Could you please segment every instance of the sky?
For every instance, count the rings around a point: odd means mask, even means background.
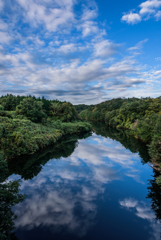
[[[111,1],[99,0],[16,0],[0,0],[0,96],[7,94],[44,96],[48,99],[57,99],[63,101],[69,101],[75,104],[96,104],[113,98],[122,97],[159,97],[161,86],[161,50],[160,46],[161,38],[161,0],[149,0],[145,1],[135,0],[115,0]]]

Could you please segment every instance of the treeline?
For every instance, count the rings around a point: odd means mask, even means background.
[[[79,113],[84,110],[88,109],[91,105],[80,104],[78,105],[74,105],[74,106],[78,113]]]
[[[73,121],[78,120],[79,116],[76,110],[72,104],[66,101],[62,102],[58,100],[48,100],[43,97],[41,98],[37,98],[34,96],[15,96],[11,94],[4,96],[0,97],[0,112],[1,110],[0,116],[5,116],[9,118],[15,117],[18,116],[18,118],[25,118],[32,121],[36,123],[40,123],[44,121],[49,117],[53,117],[51,118],[55,120],[60,120],[63,122],[69,122]]]
[[[89,123],[81,121],[76,110],[72,104],[68,102],[61,102],[57,100],[52,101],[44,98],[38,98],[30,96],[19,96],[8,95],[0,97],[0,159],[7,159],[18,156],[24,154],[33,153],[42,148],[54,143],[62,137],[63,135],[77,133],[90,130],[91,126]]]
[[[152,98],[148,97],[149,98],[140,98],[142,99],[134,98],[130,98],[126,99],[122,98],[113,99],[99,104],[90,106],[88,109],[82,111],[80,114],[81,119],[92,121],[101,121],[105,122],[105,124],[118,129],[128,129],[131,134],[140,139],[144,141],[148,146],[150,156],[153,162],[157,166],[160,171],[161,167],[161,97],[156,98]],[[158,183],[161,184],[161,177],[160,180],[158,178]]]

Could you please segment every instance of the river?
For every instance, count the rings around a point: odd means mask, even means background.
[[[89,240],[156,240],[160,239],[161,233],[161,226],[160,222],[161,216],[161,192],[155,182],[155,176],[156,174],[150,165],[146,146],[125,132],[121,132],[108,128],[101,124],[93,126],[93,132],[79,135],[75,135],[65,138],[53,147],[52,146],[33,155],[24,157],[14,161],[9,161],[10,181],[22,178],[20,192],[26,195],[26,199],[21,203],[14,206],[12,210],[17,216],[15,222],[15,235],[20,240],[54,240],[78,240],[76,239]]]

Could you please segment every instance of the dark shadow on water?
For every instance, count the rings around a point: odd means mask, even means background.
[[[148,149],[146,145],[142,141],[135,138],[128,132],[130,131],[122,130],[118,130],[114,128],[109,127],[102,123],[93,123],[93,131],[98,135],[118,141],[127,149],[128,149],[133,153],[138,153],[141,158],[142,165],[143,164],[150,162],[150,157],[148,153]],[[157,184],[155,180],[158,175],[159,177],[159,173],[154,170],[153,169],[154,174],[154,178],[151,180],[149,180],[148,193],[147,198],[151,199],[151,208],[154,210],[155,214],[157,220],[161,221],[161,189]]]
[[[151,206],[155,213],[156,217],[156,219],[161,221],[161,189],[157,184],[155,180],[155,178],[159,176],[158,171],[157,173],[154,169],[154,179],[150,180],[149,179],[148,193],[147,198],[151,199]]]
[[[59,141],[55,144],[48,147],[39,151],[32,155],[25,155],[18,158],[13,159],[8,162],[9,174],[9,175],[16,174],[20,175],[21,177],[22,178],[26,180],[31,179],[36,176],[38,175],[44,165],[51,159],[59,159],[62,157],[66,158],[70,156],[74,151],[78,144],[78,139],[84,139],[89,137],[93,134],[89,132],[85,132],[85,133],[69,135],[64,137]]]
[[[93,134],[89,133],[81,133],[83,134],[78,134],[67,136],[63,138],[54,145],[48,147],[32,155],[25,155],[18,158],[13,159],[8,162],[8,168],[6,162],[0,162],[0,229],[4,229],[0,233],[0,239],[16,239],[13,233],[14,225],[14,220],[15,216],[11,210],[13,206],[20,202],[24,200],[24,195],[19,194],[19,189],[20,181],[13,181],[9,183],[8,182],[4,183],[10,175],[14,174],[18,174],[22,178],[26,180],[31,179],[39,174],[45,164],[51,159],[59,159],[62,157],[66,158],[70,156],[78,145],[78,139],[84,139],[89,137]],[[148,163],[150,160],[146,145],[142,142],[131,135],[128,131],[122,130],[117,130],[113,128],[108,127],[102,123],[93,124],[93,131],[98,135],[118,141],[127,149],[128,149],[133,153],[139,153],[141,160],[143,164]],[[161,190],[155,182],[156,172],[154,172],[154,179],[149,181],[148,194],[147,198],[151,199],[151,208],[154,210],[157,220],[161,221]]]
[[[8,162],[8,167],[6,161],[0,161],[0,239],[15,240],[17,239],[13,232],[14,228],[14,221],[16,217],[12,211],[12,207],[13,207],[20,202],[24,200],[25,196],[19,193],[20,180],[11,181],[7,182],[7,178],[12,174],[16,174],[20,175],[23,179],[27,180],[32,178],[38,175],[41,170],[43,165],[44,165],[51,159],[59,159],[62,157],[68,158],[74,151],[74,150],[78,145],[78,139],[83,139],[87,138],[93,134],[89,132],[87,133],[75,134],[68,136],[64,137],[54,145],[48,147],[32,155],[25,155],[18,158],[13,159]]]

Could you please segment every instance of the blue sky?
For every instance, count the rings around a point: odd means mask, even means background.
[[[160,46],[161,36],[161,0],[135,1],[124,1],[115,0],[111,1],[71,0],[0,0],[0,87],[0,95],[4,95],[8,93],[23,95],[45,96],[49,99],[56,99],[69,101],[75,104],[83,103],[90,104],[98,103],[112,98],[121,97],[156,97],[160,96],[161,62],[161,50]]]

